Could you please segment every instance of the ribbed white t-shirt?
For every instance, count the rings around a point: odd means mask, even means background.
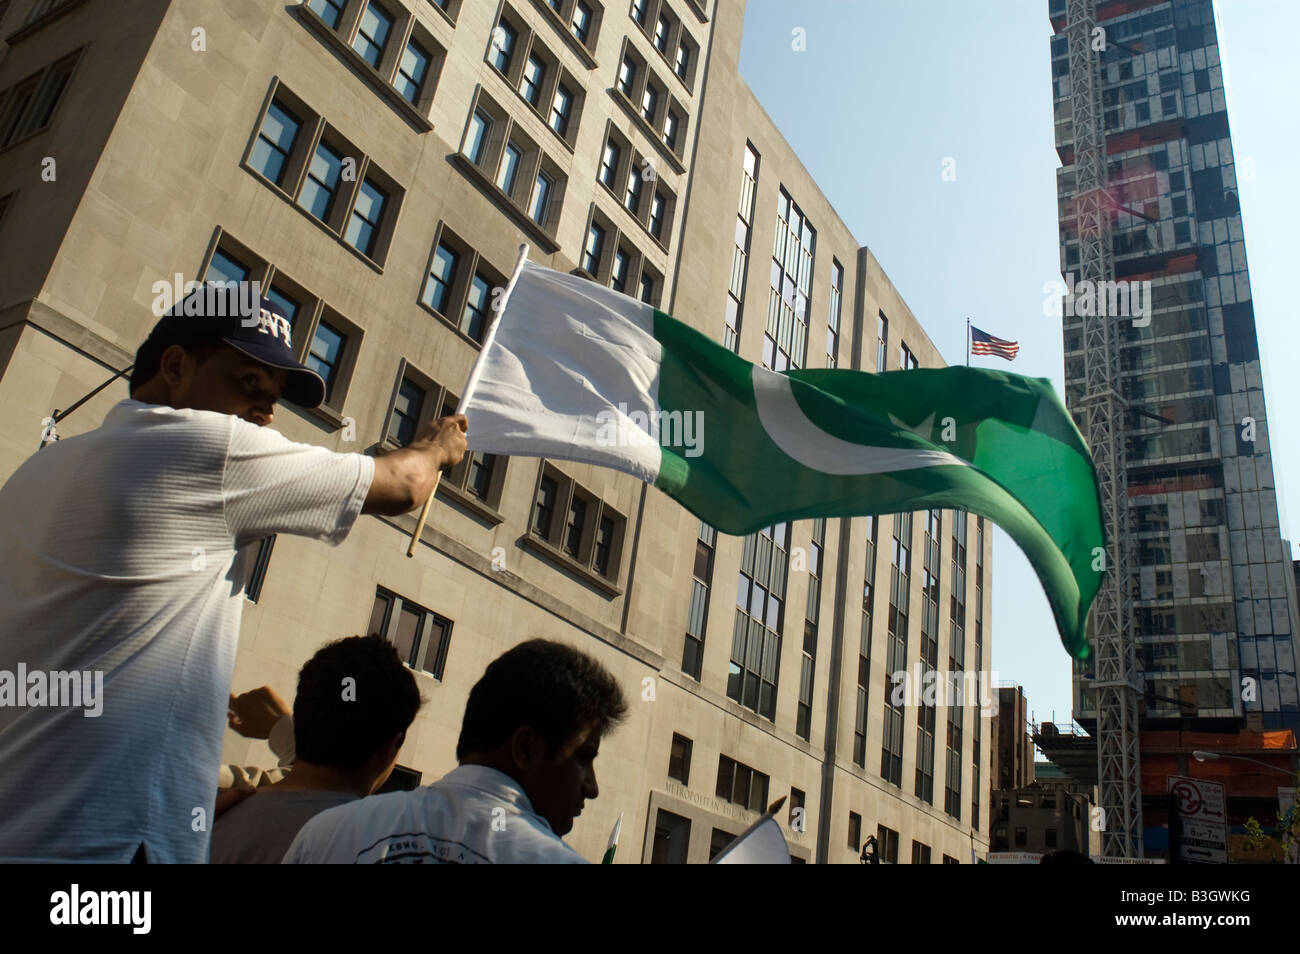
[[[143,842],[149,862],[203,862],[207,858],[222,740],[237,646],[246,558],[254,542],[272,533],[298,534],[336,545],[346,537],[360,512],[374,476],[374,459],[303,444],[229,415],[122,400],[97,430],[46,446],[21,465],[0,492],[0,672],[103,671],[99,716],[82,707],[0,703],[0,861],[128,861]]]

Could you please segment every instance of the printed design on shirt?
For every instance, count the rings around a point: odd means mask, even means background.
[[[356,864],[491,864],[490,859],[464,844],[450,839],[439,838],[424,832],[407,832],[387,835],[357,854]]]

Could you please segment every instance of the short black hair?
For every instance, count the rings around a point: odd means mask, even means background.
[[[519,727],[530,726],[546,740],[548,758],[553,758],[562,745],[587,723],[594,723],[601,734],[621,722],[628,706],[614,677],[594,658],[564,643],[534,638],[515,647],[493,661],[470,692],[456,749],[458,763],[469,753],[493,751],[507,741]]]
[[[374,634],[337,640],[320,649],[300,670],[293,710],[296,757],[311,763],[349,770],[361,768],[384,744],[409,727],[422,703],[414,676],[403,664],[393,645],[381,636]]]
[[[152,335],[143,342],[137,351],[129,382],[129,393],[133,394],[160,372],[162,354],[171,345],[180,345],[201,364],[217,353],[223,343],[221,339],[213,336],[181,333],[167,333],[160,335]]]

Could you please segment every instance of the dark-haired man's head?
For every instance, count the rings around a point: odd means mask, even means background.
[[[391,774],[407,730],[422,703],[413,674],[403,665],[393,645],[378,634],[341,639],[322,648],[301,668],[293,709],[296,761],[291,777],[319,776],[323,788],[341,781],[364,796],[380,788]]]
[[[485,765],[507,773],[520,784],[538,814],[546,819],[557,835],[567,835],[586,800],[599,796],[593,764],[603,735],[625,717],[628,706],[614,677],[597,660],[565,644],[536,638],[518,645],[493,661],[470,692],[455,756],[460,763]]]

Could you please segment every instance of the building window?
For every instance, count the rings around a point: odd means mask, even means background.
[[[243,282],[249,280],[250,268],[235,257],[230,252],[218,247],[213,253],[204,277],[204,282]]]
[[[320,221],[327,222],[334,200],[342,167],[342,156],[322,141],[318,146],[308,169],[307,178],[298,200],[299,205]]]
[[[501,74],[508,74],[514,47],[518,38],[518,34],[514,27],[502,19],[493,32],[489,61]]]
[[[1053,849],[1057,848],[1058,833],[1056,828],[1050,828],[1045,830],[1045,846],[1050,849]]]
[[[611,273],[611,288],[623,294],[627,294],[631,258],[630,254],[623,248],[619,248],[615,251]]]
[[[338,27],[343,10],[345,0],[308,0],[308,7],[320,17],[332,30]]]
[[[53,64],[41,72],[28,77],[15,86],[0,92],[0,103],[4,105],[0,115],[0,148],[40,131],[49,125],[66,89],[81,53],[77,51]]]
[[[1023,827],[1018,827],[1015,829],[1014,840],[1015,847],[1026,847],[1027,843],[1027,829]]]
[[[901,370],[914,369],[918,367],[918,362],[915,356],[906,345],[905,342],[900,342],[900,364],[899,366]]]
[[[497,186],[508,196],[513,193],[523,152],[515,143],[507,143],[503,153],[496,180]]]
[[[807,825],[805,802],[806,798],[805,793],[800,789],[792,787],[791,792],[788,819],[788,823],[792,830],[803,833],[806,829]]]
[[[286,163],[292,151],[302,124],[296,116],[281,104],[273,102],[268,109],[250,157],[250,163],[261,175],[278,185],[283,185]]]
[[[849,811],[848,834],[848,846],[852,851],[856,852],[860,851],[862,844],[861,827],[862,823],[861,816],[855,812]]]
[[[401,96],[414,105],[418,100],[433,57],[413,37],[408,43],[399,64],[398,75],[394,84]]]
[[[642,96],[640,112],[642,117],[653,126],[655,123],[655,118],[657,114],[659,95],[658,90],[652,84],[647,84]]]
[[[668,773],[669,777],[678,781],[686,787],[689,783],[689,774],[692,750],[692,740],[675,733],[672,738]]]
[[[589,227],[587,239],[584,245],[581,267],[591,275],[594,276],[598,273],[606,234],[605,230],[594,222]]]
[[[691,824],[689,819],[663,809],[657,809],[654,836],[652,845],[651,864],[687,864]]]
[[[384,208],[388,198],[385,192],[368,179],[361,184],[344,240],[369,258],[375,246]]]
[[[640,172],[635,169],[630,169],[627,178],[627,185],[624,197],[624,206],[635,215],[639,212],[643,183]]]
[[[931,848],[927,845],[913,840],[912,845],[912,864],[931,864]]]
[[[326,403],[331,403],[335,386],[339,379],[341,361],[347,344],[347,336],[323,320],[318,323],[311,343],[306,363],[309,368],[321,376],[325,383],[326,393]]]
[[[737,607],[728,675],[727,694],[729,698],[769,719],[774,719],[788,570],[789,523],[781,523],[744,538],[737,593]]]
[[[471,119],[467,132],[464,153],[474,165],[480,165],[485,158],[485,148],[493,122],[492,118],[482,109],[476,109]]]
[[[435,249],[433,262],[424,294],[424,303],[436,311],[447,315],[454,276],[458,260],[458,254],[441,242]]]
[[[853,760],[858,766],[866,768],[866,744],[871,654],[874,589],[876,566],[878,519],[874,516],[867,516],[865,566],[862,606],[863,613],[860,634],[856,697]]]
[[[543,476],[541,480],[537,491],[534,508],[532,524],[533,532],[543,537],[549,537],[559,488],[557,481],[547,476]]]
[[[616,187],[618,169],[621,156],[621,148],[611,140],[607,140],[603,151],[600,172],[600,178],[603,183],[612,189]]]
[[[564,533],[562,539],[562,550],[568,555],[577,559],[580,555],[587,512],[587,501],[575,495],[570,502]]]
[[[539,106],[541,99],[541,92],[545,74],[545,64],[534,53],[530,53],[525,64],[522,75],[519,90],[524,99],[534,107]]]
[[[549,201],[554,184],[552,178],[544,172],[539,172],[535,181],[529,207],[529,216],[540,225],[545,223],[549,206]]]
[[[642,302],[652,305],[655,304],[655,278],[644,268],[639,279],[639,291],[638,296]]]
[[[701,520],[694,554],[692,592],[689,605],[682,665],[683,672],[698,680],[701,676],[703,652],[716,542],[716,530]]]
[[[619,68],[616,85],[617,89],[626,96],[630,98],[633,91],[636,72],[636,65],[630,56],[625,56]]]
[[[674,70],[681,79],[686,80],[688,76],[690,57],[690,50],[685,41],[679,43],[676,54],[674,66]]]
[[[940,511],[932,509],[926,512],[926,523],[923,536],[921,606],[921,672],[922,684],[937,683],[938,644],[939,557],[942,526]],[[937,707],[934,701],[926,702],[923,694],[922,703],[918,709],[916,747],[915,796],[928,803],[933,804],[934,753]]]
[[[375,2],[370,0],[361,18],[353,48],[370,66],[377,69],[381,61],[385,44],[394,22],[393,17]]]
[[[584,0],[579,0],[575,3],[571,25],[572,33],[584,46],[588,45],[593,17],[592,10]]]
[[[766,811],[769,781],[769,777],[722,754],[720,758],[717,782],[715,793],[721,799],[759,813]]]
[[[801,664],[801,673],[798,703],[796,713],[796,735],[806,740],[810,739],[815,666],[818,635],[821,591],[822,562],[825,545],[826,523],[824,517],[814,520],[807,567],[809,582]]]
[[[649,221],[649,230],[654,237],[662,241],[667,211],[667,201],[662,191],[656,190],[652,200]]]
[[[408,378],[404,376],[399,385],[388,427],[387,439],[403,447],[408,446],[417,435],[427,394],[425,389]]]
[[[812,266],[815,249],[815,231],[784,188],[779,191],[778,213],[770,275],[768,314],[762,354],[764,366],[777,371],[804,367],[805,362]]]
[[[634,21],[640,25],[644,26],[647,21],[648,9],[649,4],[648,0],[633,0],[630,15]]]
[[[878,331],[876,365],[876,372],[885,372],[886,364],[888,344],[888,320],[882,310],[878,316]]]
[[[572,92],[562,83],[558,83],[553,99],[549,122],[551,128],[562,138],[566,138],[574,98]]]
[[[843,288],[843,269],[840,263],[833,258],[831,272],[830,303],[826,344],[827,368],[838,368],[838,350],[842,292]]]
[[[247,600],[254,603],[259,601],[261,593],[276,537],[274,534],[259,540],[257,552],[250,566],[245,580],[244,595]]]
[[[721,829],[713,828],[711,834],[709,854],[710,862],[738,836]]]
[[[671,30],[671,26],[666,16],[660,15],[657,20],[653,36],[653,42],[656,48],[662,53],[666,54],[668,48],[669,36]]]
[[[460,326],[462,332],[475,341],[481,342],[487,324],[492,286],[491,282],[481,274],[475,273],[471,282]]]
[[[899,833],[880,824],[877,833],[877,852],[881,863],[898,864]]]
[[[912,515],[908,513],[894,514],[894,524],[889,602],[888,634],[888,647],[886,660],[887,688],[883,704],[884,713],[881,775],[888,783],[901,786],[902,772],[904,705],[893,703],[895,681],[904,677],[906,672],[909,604]]]
[[[666,145],[675,152],[677,151],[678,141],[678,133],[680,126],[680,120],[675,110],[669,109],[666,114],[663,135],[663,140]]]
[[[427,672],[441,681],[452,630],[452,621],[381,587],[377,587],[368,633],[378,633],[393,643],[401,659],[414,670]]]
[[[575,564],[584,571],[611,582],[617,580],[624,518],[598,496],[586,490],[551,466],[544,464],[535,500],[531,534],[548,544],[541,551],[544,555],[563,558],[560,562]],[[554,519],[557,513],[565,515],[562,521]]]
[[[942,863],[946,865],[953,864],[951,865],[960,864],[959,860],[953,857],[943,853],[942,859]]]

